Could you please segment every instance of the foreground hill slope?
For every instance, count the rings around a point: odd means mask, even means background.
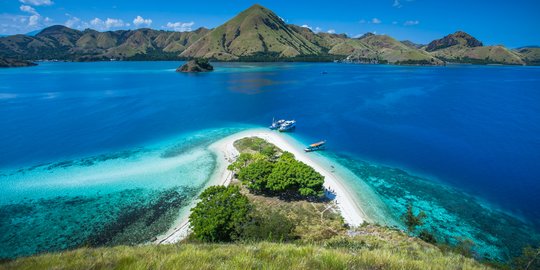
[[[121,246],[98,248],[84,248],[66,252],[23,258],[0,265],[0,269],[158,269],[350,269],[491,269],[473,260],[454,253],[443,251],[418,239],[408,237],[400,232],[373,226],[367,226],[359,231],[356,237],[338,237],[318,243],[309,244],[260,242],[256,243],[213,244],[191,243],[184,243],[172,245],[149,245],[134,247]]]
[[[525,62],[519,54],[508,49],[501,45],[493,46],[484,46],[483,43],[465,32],[459,31],[443,38],[433,41],[424,48],[434,56],[447,62],[481,64],[497,64],[520,65],[525,65]]]
[[[220,60],[237,60],[243,57],[258,55],[272,56],[281,58],[301,56],[302,55],[316,55],[321,53],[320,48],[312,43],[289,27],[284,21],[271,11],[259,5],[254,5],[241,13],[224,24],[214,29],[199,40],[186,49],[181,55],[185,57],[195,57],[214,58]]]

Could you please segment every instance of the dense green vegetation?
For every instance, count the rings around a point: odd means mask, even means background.
[[[242,227],[248,220],[251,207],[247,197],[241,194],[238,186],[231,186],[227,187],[221,186],[212,186],[203,191],[199,198],[200,200],[192,210],[189,219],[193,233],[194,238],[207,242],[230,241],[237,238],[240,234]]]
[[[230,165],[229,169],[236,171],[237,178],[242,182],[235,182],[228,187],[210,187],[200,195],[198,204],[192,211],[190,220],[193,231],[192,239],[200,240],[205,242],[254,241],[312,241],[325,239],[337,235],[344,230],[344,224],[342,218],[332,205],[325,202],[307,201],[301,199],[306,198],[321,198],[323,177],[308,166],[295,160],[293,155],[280,149],[260,138],[252,137],[236,141],[235,145],[241,153],[236,162]]]
[[[268,145],[262,146],[262,139],[254,138],[248,138],[244,140],[250,140],[254,145],[261,144],[261,151],[258,153],[253,153],[247,152],[241,153],[237,161],[230,165],[229,169],[235,172],[239,180],[251,191],[255,193],[285,197],[289,199],[309,198],[314,199],[321,198],[324,194],[324,177],[317,172],[312,168],[301,162],[296,160],[293,154],[286,152],[276,156],[277,150]]]

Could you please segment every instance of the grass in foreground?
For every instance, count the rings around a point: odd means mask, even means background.
[[[98,248],[94,249],[84,248],[72,251],[20,259],[0,265],[1,269],[447,269],[490,269],[475,261],[460,255],[446,254],[432,246],[415,241],[409,241],[394,233],[379,232],[390,239],[381,239],[376,229],[369,234],[352,238],[337,238],[318,244],[301,244],[260,242],[251,244],[247,243],[223,244],[183,244],[133,247],[121,246],[110,248]]]

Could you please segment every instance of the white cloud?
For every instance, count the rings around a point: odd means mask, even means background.
[[[411,26],[418,25],[420,22],[417,20],[407,20],[409,21],[405,21],[404,24],[406,26]]]
[[[44,19],[38,14],[28,13],[24,15],[12,14],[7,14],[3,13],[5,14],[0,14],[0,34],[16,34],[25,33],[39,29],[50,24],[50,21]]]
[[[94,18],[94,19],[90,21],[90,24],[94,26],[104,26],[104,21],[98,18]]]
[[[81,21],[78,17],[74,17],[68,14],[65,15],[69,17],[69,19],[63,24],[66,26],[72,28],[80,28]]]
[[[312,27],[308,26],[310,25],[305,24],[303,25],[301,25],[301,27],[310,29],[311,31],[312,29]]]
[[[36,10],[32,7],[27,5],[21,5],[20,8],[21,11],[29,13],[35,15],[39,15]]]
[[[139,16],[138,16],[133,20],[133,24],[137,27],[142,26],[150,26],[152,24],[152,20],[150,19],[144,19],[143,17]]]
[[[412,2],[415,0],[394,0],[393,5],[391,5],[395,8],[402,8],[403,6],[403,2]]]
[[[39,23],[40,16],[38,15],[32,15],[31,17],[30,15],[28,22],[28,26],[33,27],[33,26],[37,26]]]
[[[50,0],[19,0],[21,3],[36,6],[48,6],[53,4],[55,3]]]
[[[364,24],[368,22],[364,19],[363,19],[359,21],[361,24]]]
[[[331,29],[326,32],[330,34],[334,34],[337,32],[333,29]]]
[[[319,27],[316,27],[314,31],[316,33],[318,33],[322,31],[323,29]]]
[[[119,19],[108,18],[104,21],[99,18],[94,18],[94,19],[90,21],[90,24],[98,30],[108,30],[112,28],[115,28],[127,26],[131,25],[129,23],[125,23],[123,20]]]
[[[41,16],[40,15],[33,7],[26,5],[21,5],[20,8],[20,10],[27,13],[32,14],[32,15],[28,17],[28,22],[27,26],[30,27],[35,27],[39,25],[40,20]],[[27,21],[25,20],[24,20],[25,22]]]
[[[192,20],[192,22],[169,22],[162,28],[170,29],[176,31],[184,32],[185,31],[190,31],[192,30],[192,26],[195,24]]]
[[[399,23],[397,21],[393,21],[392,23],[393,25],[397,25]]]
[[[128,23],[124,23],[123,20],[119,19],[115,19],[107,18],[107,20],[105,22],[106,27],[109,28],[118,27],[129,26],[129,24]]]
[[[380,24],[383,22],[381,20],[377,18],[373,18],[371,21],[371,23],[376,24]]]

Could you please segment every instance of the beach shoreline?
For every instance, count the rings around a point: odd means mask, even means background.
[[[216,155],[216,167],[207,185],[208,186],[219,185],[223,185],[227,186],[231,181],[233,176],[231,171],[227,170],[227,166],[233,162],[239,154],[237,150],[234,146],[234,142],[240,139],[248,137],[258,137],[265,140],[270,143],[283,150],[291,153],[300,161],[311,167],[325,177],[324,186],[327,190],[332,190],[333,200],[344,220],[351,227],[357,227],[364,223],[368,218],[365,212],[362,208],[356,201],[353,194],[348,191],[345,181],[332,171],[325,168],[310,156],[316,153],[306,153],[299,147],[294,145],[288,135],[261,128],[255,128],[236,133],[219,140],[207,147]],[[177,219],[167,232],[157,237],[153,243],[158,244],[167,244],[176,243],[186,238],[190,234],[189,225],[189,213],[191,208],[195,206],[196,199],[191,204],[182,211]]]

